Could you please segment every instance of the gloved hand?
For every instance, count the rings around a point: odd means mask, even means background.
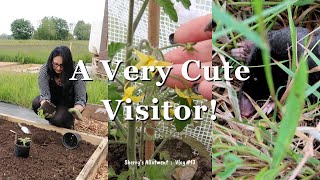
[[[55,115],[56,111],[56,106],[50,102],[48,101],[44,101],[38,110],[38,115],[41,117],[43,114],[44,118],[48,119],[53,117]]]
[[[79,120],[82,121],[84,120],[82,115],[80,111],[76,108],[70,108],[69,107],[68,112],[70,112],[74,118]]]

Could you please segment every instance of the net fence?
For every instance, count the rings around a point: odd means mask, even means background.
[[[173,22],[161,9],[160,20],[159,47],[162,47],[170,45],[169,40],[169,35],[175,31],[181,24],[196,17],[211,13],[212,0],[191,0],[191,6],[189,10],[184,9],[181,3],[175,2],[175,6],[178,16],[178,23]],[[108,0],[108,43],[113,42],[126,42],[129,5],[129,0],[117,1],[119,0]],[[181,133],[174,133],[174,136],[179,137],[187,135],[202,143],[208,151],[211,151],[212,139],[212,120],[210,119],[212,112],[210,107],[208,112],[203,114],[204,120],[197,123],[188,125]],[[145,11],[138,26],[134,35],[134,45],[138,45],[140,40],[148,38],[148,11]],[[158,138],[161,136],[174,132],[175,127],[168,127],[167,123],[160,121],[157,126],[156,137]],[[134,7],[134,18],[136,16],[143,3],[143,1],[136,0]],[[125,61],[125,51],[123,50],[112,59],[114,63],[116,60]],[[197,101],[196,104],[201,105],[203,101]]]

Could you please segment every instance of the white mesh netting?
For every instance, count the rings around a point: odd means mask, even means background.
[[[181,4],[175,2],[175,8],[178,14],[179,22],[175,23],[165,14],[161,10],[160,21],[159,47],[170,45],[169,40],[169,35],[174,32],[177,27],[181,24],[189,20],[199,16],[211,13],[212,0],[191,0],[192,6],[191,4],[190,10],[185,10]],[[108,42],[126,42],[128,14],[129,0],[117,1],[119,0],[108,0]],[[184,131],[179,133],[175,133],[175,136],[181,136],[185,134],[192,137],[200,142],[205,145],[208,151],[212,150],[211,149],[212,139],[212,121],[210,118],[212,111],[210,110],[209,112],[204,114],[205,120],[203,121],[199,121],[200,125],[197,126],[189,125]],[[146,10],[138,26],[134,36],[134,44],[138,46],[139,40],[147,39],[148,33],[148,13]],[[170,131],[174,131],[174,128],[168,128],[165,123],[160,122],[157,126],[157,132],[161,132],[156,134],[157,138],[161,135],[171,133]],[[134,17],[136,16],[139,10],[143,3],[143,1],[136,0],[134,7]],[[125,55],[125,51],[123,50],[114,57],[113,61],[118,60],[124,61]]]

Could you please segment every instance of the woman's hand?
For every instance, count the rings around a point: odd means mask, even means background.
[[[84,109],[85,108],[80,105],[76,104],[73,108],[69,108],[68,111],[69,112],[71,113],[74,118],[79,120],[83,121],[83,117],[81,113]]]
[[[199,60],[201,63],[201,67],[208,66],[212,67],[212,33],[211,28],[208,32],[208,24],[212,22],[212,18],[211,14],[191,20],[180,27],[175,31],[174,35],[170,35],[170,41],[176,43],[197,43],[193,46],[196,51],[189,52],[182,47],[173,50],[165,54],[165,60],[173,63],[173,68],[169,75],[176,76],[180,78],[183,78],[181,69],[184,62],[191,60]],[[198,67],[193,63],[188,67],[188,73],[191,78],[198,77],[196,76],[201,75],[200,79],[196,81],[185,81],[188,87],[193,87],[197,93],[201,94],[205,99],[212,100],[212,83],[204,79],[203,74],[203,69]],[[173,88],[185,89],[186,88],[184,83],[177,79],[170,76],[166,82],[166,86]]]
[[[50,102],[46,100],[44,100],[40,102],[41,105],[39,109],[38,108],[38,113],[41,109],[42,111],[42,113],[46,119],[50,119],[51,118],[55,115],[56,111],[56,106]]]

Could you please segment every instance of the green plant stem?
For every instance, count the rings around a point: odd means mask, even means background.
[[[128,131],[127,148],[127,154],[128,160],[132,161],[136,161],[136,121],[134,120],[128,122]],[[137,166],[135,165],[129,165],[129,168],[132,170],[133,174],[135,180],[137,175]]]
[[[162,148],[169,138],[170,137],[174,134],[172,133],[170,134],[164,138],[157,148],[156,149],[150,158],[151,159],[155,159],[153,158],[157,155],[156,154],[160,153],[159,152]]]
[[[110,140],[109,139],[108,144],[127,144],[127,142],[119,141]]]
[[[247,6],[252,5],[252,2],[228,2],[228,5],[239,6]],[[277,5],[281,3],[282,2],[263,2],[263,5]]]
[[[134,33],[140,21],[142,16],[144,13],[147,6],[149,2],[149,0],[145,0],[135,19],[133,25],[133,33]]]
[[[171,48],[178,47],[182,47],[185,45],[183,44],[175,44],[167,46],[166,46],[158,49],[160,50],[160,51]]]
[[[184,85],[186,89],[190,89],[190,88],[187,83],[186,80],[178,76],[173,75],[169,75],[169,77],[174,79],[177,80],[181,81]]]
[[[136,122],[137,121],[133,120],[132,121],[128,121],[128,129],[127,148],[127,156],[129,161],[136,161]],[[131,61],[129,61],[132,55],[132,50],[129,50],[129,47],[131,47],[133,43],[133,22],[134,4],[134,0],[130,0],[129,3],[129,9],[128,26],[126,54],[126,58],[125,67],[127,67],[131,65]],[[132,179],[137,179],[137,166],[135,165],[129,165],[129,168],[132,172]],[[128,82],[125,78],[125,84]],[[130,82],[129,81],[128,86],[130,86]]]
[[[141,124],[142,122],[140,133],[140,142],[139,155],[139,159],[142,160],[144,159],[144,141],[145,127],[145,123],[147,122],[142,121]]]
[[[143,48],[144,43],[146,48],[149,52],[150,51],[152,50],[152,48],[148,40],[144,39],[143,39],[139,42],[138,49],[140,52]]]
[[[154,49],[154,53],[155,51],[154,55],[156,53],[160,55],[161,58],[160,59],[164,61],[165,59],[163,53],[158,49]]]
[[[127,42],[126,55],[126,59],[125,66],[127,67],[131,65],[131,62],[128,60],[130,59],[132,55],[132,50],[128,47],[131,47],[133,44],[133,23],[132,25],[133,16],[134,0],[130,0],[129,17],[128,23],[128,27],[127,32],[128,30],[127,37]]]
[[[126,139],[128,138],[128,133],[121,123],[119,119],[117,118],[115,118],[115,121],[114,121],[116,125]]]
[[[120,84],[123,88],[125,85],[119,78],[115,77],[115,80],[118,84],[119,82],[119,86]]]

